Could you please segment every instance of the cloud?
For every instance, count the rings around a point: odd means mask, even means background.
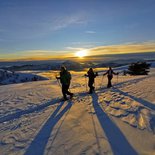
[[[1,23],[0,30],[0,34],[2,33],[3,35],[1,35],[1,39],[4,39],[4,35],[6,40],[6,41],[9,40],[13,41],[20,40],[40,38],[42,38],[42,37],[53,33],[53,32],[65,29],[69,27],[73,27],[78,25],[86,25],[88,22],[88,15],[84,12],[79,12],[71,14],[55,14],[57,15],[51,14],[42,14],[44,15],[38,14],[38,15],[35,13],[31,15],[33,16],[29,16],[27,15],[24,19],[22,15],[23,14],[18,13],[18,11],[11,15],[10,14],[6,16],[7,21],[2,20]],[[0,19],[2,18],[0,15]]]
[[[97,32],[93,31],[85,31],[85,33],[90,34],[95,34]]]
[[[84,50],[84,48],[72,47],[66,47],[66,49],[73,51],[79,51]]]
[[[93,42],[72,42],[71,41],[70,46],[66,47],[66,49],[72,50],[76,49],[74,50],[79,49],[85,49],[92,48],[97,45],[99,44],[103,44],[103,42],[99,42],[95,41],[97,42],[93,41],[95,42],[91,41]]]
[[[81,45],[94,44],[92,45],[97,44],[103,44],[103,42],[99,41],[101,42],[97,41],[94,41],[90,42],[71,42],[72,45]]]
[[[85,14],[73,14],[75,15],[66,16],[58,17],[50,22],[51,25],[50,28],[51,31],[55,31],[66,28],[72,25],[83,25],[88,23],[88,19],[87,21]]]
[[[149,42],[135,43],[129,43],[117,45],[101,46],[100,46],[93,48],[89,49],[91,54],[93,55],[106,54],[117,54],[132,53],[148,52],[155,52],[155,41],[147,41]]]
[[[116,54],[120,54],[131,53],[150,52],[155,52],[155,41],[146,41],[148,42],[143,42],[139,43],[137,42],[120,44],[118,45],[99,46],[93,48],[75,47],[66,47],[66,49],[62,51],[48,50],[35,50],[19,51],[12,53],[13,52],[5,53],[7,52],[2,52],[2,48],[0,51],[0,60],[18,60],[16,59],[23,60],[39,60],[54,59],[58,59],[67,57],[71,57],[75,55],[75,52],[79,51],[86,50],[88,51],[88,55],[97,55]]]
[[[0,56],[1,60],[18,60],[16,59],[21,60],[43,60],[48,59],[59,58],[63,58],[67,56],[65,55],[70,56],[71,54],[71,53],[67,51],[61,51],[45,50],[29,50],[25,51],[19,51],[12,53],[8,53],[0,52]]]

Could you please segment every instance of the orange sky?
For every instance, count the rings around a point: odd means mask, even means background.
[[[155,52],[155,41],[148,41],[150,42],[136,43],[129,43],[117,45],[101,46],[96,47],[87,49],[79,48],[70,48],[70,50],[58,51],[42,50],[38,50],[20,51],[12,53],[8,54],[10,53],[5,54],[5,53],[0,54],[0,60],[2,61],[9,60],[7,61],[16,60],[42,60],[67,58],[71,57],[75,57],[77,52],[80,50],[82,50],[86,51],[88,56],[94,55],[98,55],[115,54],[133,53],[148,52]]]

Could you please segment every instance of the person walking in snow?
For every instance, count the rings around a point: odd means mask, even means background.
[[[68,90],[70,86],[71,76],[70,72],[68,71],[67,70],[64,66],[61,67],[60,76],[58,77],[56,77],[56,79],[60,79],[62,91],[64,101],[65,100],[69,99],[67,98],[67,94],[68,96],[69,94],[71,99],[73,97],[73,93],[69,92],[69,90]]]
[[[112,85],[111,81],[113,77],[113,73],[114,75],[118,75],[118,73],[115,73],[110,66],[109,69],[104,75],[103,73],[103,76],[107,75],[108,81],[107,88],[113,87],[112,86]]]
[[[87,73],[88,74],[84,74],[86,75],[84,76],[89,78],[88,83],[88,85],[90,89],[89,90],[89,94],[92,94],[95,89],[95,87],[93,85],[95,81],[96,76],[98,76],[98,75],[97,71],[95,74],[92,68],[90,68]]]

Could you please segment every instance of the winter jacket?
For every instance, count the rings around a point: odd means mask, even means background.
[[[70,85],[71,76],[70,72],[66,71],[62,71],[64,72],[60,72],[60,81],[62,84],[63,85]]]
[[[106,75],[112,77],[113,77],[113,74],[117,75],[117,73],[116,73],[112,70],[108,70],[104,75],[108,74]]]
[[[94,82],[94,77],[95,79],[97,75],[98,76],[96,72],[96,74],[93,72],[88,71],[86,76],[90,79],[88,80]]]

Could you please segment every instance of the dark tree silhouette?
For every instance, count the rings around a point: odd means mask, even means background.
[[[149,64],[145,62],[138,62],[134,63],[133,62],[130,66],[129,64],[128,70],[128,74],[133,75],[148,75],[150,67],[150,64]]]

